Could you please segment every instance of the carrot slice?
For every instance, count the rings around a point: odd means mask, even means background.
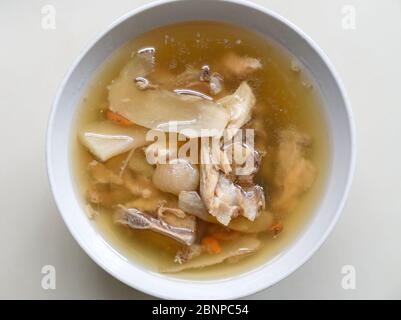
[[[107,110],[106,115],[107,119],[121,125],[126,126],[130,126],[134,124],[129,120],[122,116],[110,110]]]
[[[218,241],[215,237],[211,236],[208,236],[202,239],[202,244],[206,250],[210,253],[216,254],[221,252],[221,247]]]

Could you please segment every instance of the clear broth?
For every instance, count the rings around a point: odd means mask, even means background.
[[[288,52],[274,41],[256,33],[239,27],[224,23],[207,21],[195,21],[165,26],[146,33],[129,42],[119,49],[104,63],[88,86],[77,112],[72,140],[72,155],[73,173],[78,193],[85,205],[85,193],[90,180],[86,165],[94,158],[78,141],[77,132],[84,124],[103,119],[99,111],[107,105],[107,87],[118,74],[130,58],[132,53],[143,47],[154,47],[156,51],[156,73],[161,66],[169,66],[170,71],[177,74],[185,70],[187,64],[197,67],[207,64],[213,70],[225,52],[232,50],[241,55],[259,58],[264,68],[254,73],[249,80],[258,101],[253,114],[263,119],[263,124],[269,136],[267,150],[277,144],[277,131],[293,125],[313,138],[313,146],[308,156],[316,167],[318,174],[313,187],[303,195],[298,205],[284,217],[284,229],[276,238],[267,233],[258,236],[262,241],[262,249],[232,265],[226,263],[201,269],[184,271],[172,276],[196,279],[224,278],[250,270],[272,259],[281,253],[298,237],[309,221],[323,191],[328,168],[329,150],[329,139],[320,96],[316,85],[308,74],[307,70]],[[157,272],[160,265],[174,258],[176,247],[173,241],[148,231],[128,230],[112,223],[112,211],[102,208],[101,214],[94,219],[93,223],[112,247],[128,259],[138,261],[149,270]],[[268,155],[258,177],[259,182],[268,187],[271,174]],[[240,82],[224,83],[230,92],[234,91]],[[300,68],[300,72],[294,71],[294,63]],[[127,155],[121,155],[121,160]]]

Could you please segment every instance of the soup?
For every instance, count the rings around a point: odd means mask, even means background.
[[[307,223],[323,189],[328,156],[328,137],[318,92],[306,69],[282,47],[254,32],[221,22],[197,21],[169,25],[146,33],[126,44],[108,59],[91,82],[78,109],[72,138],[73,172],[78,192],[88,216],[114,249],[129,259],[140,262],[149,270],[187,278],[217,278],[230,276],[253,268],[280,254],[300,233]]]

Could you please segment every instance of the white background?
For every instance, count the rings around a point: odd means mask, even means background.
[[[103,1],[95,0],[75,1],[48,0],[22,1],[0,0],[0,246],[0,298],[114,298],[126,299],[151,298],[126,286],[113,278],[96,265],[80,248],[67,230],[56,208],[49,189],[45,161],[45,134],[48,117],[56,89],[68,67],[84,47],[114,20],[128,11],[150,1],[126,0]],[[289,19],[310,35],[327,54],[343,79],[350,98],[355,118],[357,138],[357,166],[352,188],[343,214],[334,230],[320,250],[304,265],[290,276],[273,287],[249,297],[258,299],[331,298],[351,299],[356,298],[401,298],[401,153],[400,149],[401,127],[401,0],[328,0],[257,0],[256,2],[272,9]],[[41,286],[41,267],[48,264],[55,265],[57,273],[56,290],[43,290]],[[41,29],[41,7],[51,3],[56,9],[56,30]],[[344,290],[341,285],[343,265],[353,265],[356,270],[356,290]],[[342,27],[343,5],[354,5],[356,12],[356,30],[346,30]]]

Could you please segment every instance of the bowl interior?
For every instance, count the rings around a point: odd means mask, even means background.
[[[68,228],[81,246],[97,263],[114,276],[129,285],[147,293],[163,298],[228,299],[247,295],[272,285],[292,272],[308,259],[324,240],[334,225],[341,211],[348,188],[353,167],[353,132],[352,121],[342,87],[335,73],[322,52],[299,30],[274,13],[242,1],[187,0],[170,2],[156,2],[128,14],[117,21],[103,34],[80,56],[67,74],[59,89],[50,119],[48,131],[47,156],[49,177],[53,193],[58,207]],[[327,183],[327,188],[307,229],[288,249],[275,259],[247,273],[227,279],[208,281],[183,280],[150,272],[124,258],[109,245],[87,219],[76,196],[71,172],[69,148],[73,119],[80,100],[86,86],[98,68],[117,48],[138,35],[160,26],[186,20],[211,20],[224,21],[258,31],[281,44],[304,64],[317,84],[323,100],[331,141],[331,169]]]

